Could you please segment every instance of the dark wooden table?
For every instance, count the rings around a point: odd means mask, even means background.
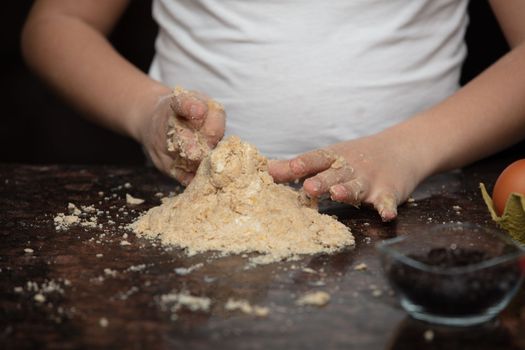
[[[157,192],[168,193],[177,187],[174,182],[147,168],[86,166],[34,166],[0,165],[0,349],[40,348],[69,348],[229,349],[525,349],[525,291],[523,287],[509,306],[495,322],[467,329],[439,327],[411,320],[400,307],[382,275],[374,243],[398,235],[418,233],[437,223],[462,221],[493,225],[477,188],[481,180],[490,186],[506,163],[497,159],[490,159],[459,171],[433,177],[419,187],[414,194],[415,201],[399,207],[399,219],[392,223],[383,224],[373,210],[344,207],[326,209],[350,227],[356,238],[356,248],[331,255],[305,257],[297,261],[278,263],[246,269],[247,257],[235,256],[221,258],[206,254],[189,257],[177,249],[167,250],[152,242],[136,237],[123,227],[145,210],[160,203]],[[53,219],[58,212],[67,212],[68,202],[100,209],[96,228],[74,226],[67,230],[57,231]],[[181,291],[210,298],[212,302],[209,312],[182,309],[174,312],[160,299],[163,294]],[[229,298],[245,299],[253,304],[268,307],[270,311],[266,318],[225,310],[224,305]],[[329,304],[323,307],[298,307],[295,299],[304,292],[322,290],[332,295]],[[146,203],[133,207],[126,204],[125,193],[146,199]],[[176,268],[193,266],[199,263],[204,265],[185,276],[176,272]],[[369,267],[363,271],[353,270],[361,262]]]

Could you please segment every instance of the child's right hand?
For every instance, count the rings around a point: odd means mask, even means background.
[[[139,127],[138,138],[145,148],[152,161],[159,170],[175,178],[184,185],[189,184],[193,178],[198,166],[209,150],[215,147],[224,135],[225,125],[225,113],[222,105],[201,93],[192,91],[188,91],[177,87],[172,94],[161,96],[152,113],[143,117]],[[168,139],[171,140],[168,148]]]

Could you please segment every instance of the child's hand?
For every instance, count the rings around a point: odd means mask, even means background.
[[[214,148],[223,136],[225,127],[225,113],[221,105],[215,101],[200,93],[176,88],[172,94],[161,97],[151,116],[143,118],[139,139],[157,168],[167,174],[174,177],[186,186],[192,180],[198,166],[210,149]]]
[[[397,215],[397,205],[405,201],[417,185],[423,178],[422,174],[424,170],[420,168],[418,162],[419,156],[403,145],[397,139],[380,134],[337,144],[324,149],[308,152],[290,160],[270,160],[269,171],[277,182],[285,182],[307,177],[303,185],[305,192],[312,197],[318,197],[328,192],[333,200],[358,206],[362,203],[372,204],[379,213],[383,221],[393,220]]]

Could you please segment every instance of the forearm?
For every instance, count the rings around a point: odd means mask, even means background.
[[[423,176],[460,167],[512,145],[525,137],[525,45],[521,44],[515,48],[484,72],[443,102],[386,132],[413,143],[411,147],[417,147],[418,156],[424,171]]]
[[[110,44],[102,33],[87,22],[73,16],[54,14],[36,16],[28,21],[24,30],[22,45],[24,54],[30,66],[61,94],[97,122],[118,132],[138,138],[139,119],[157,103],[158,96],[169,92],[168,88],[150,78],[119,55]]]

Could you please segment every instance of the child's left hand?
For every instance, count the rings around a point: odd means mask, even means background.
[[[312,197],[318,197],[324,194],[328,193],[333,200],[358,206],[362,203],[370,204],[374,206],[380,215],[383,221],[391,221],[397,217],[397,205],[405,201],[417,185],[424,177],[423,161],[420,167],[418,152],[408,144],[390,135],[383,133],[333,145],[324,149],[308,152],[290,160],[273,160],[269,162],[269,172],[277,182],[287,182],[307,177],[303,185],[305,192]]]

